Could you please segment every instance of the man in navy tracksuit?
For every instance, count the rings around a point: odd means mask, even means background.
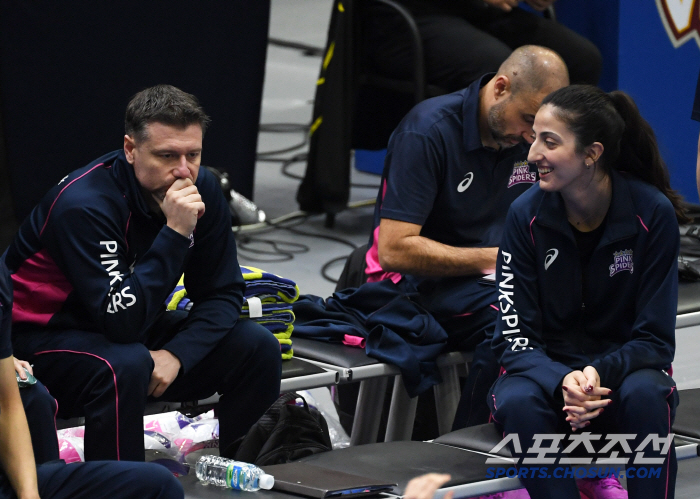
[[[513,203],[509,214],[498,263],[499,300],[500,312],[492,343],[507,373],[494,384],[489,398],[495,421],[504,423],[506,434],[517,434],[524,452],[531,446],[534,434],[565,434],[571,432],[563,411],[562,380],[571,372],[591,365],[599,373],[600,385],[612,390],[610,405],[584,429],[594,434],[634,434],[628,443],[634,452],[651,433],[663,438],[669,435],[679,397],[673,379],[667,374],[674,356],[677,297],[677,258],[680,237],[673,207],[661,191],[631,176],[612,171],[612,200],[605,222],[592,232],[576,234],[568,221],[562,198],[557,192],[546,192],[535,186]],[[661,468],[659,479],[628,477],[628,488],[634,497],[672,497],[675,480],[675,455],[672,444],[665,454],[663,445],[655,448],[644,446],[644,457],[659,459],[661,463],[635,465]],[[535,476],[532,487],[547,497],[578,497],[578,490],[561,478],[548,479]],[[559,464],[550,464],[550,472]]]
[[[516,50],[503,64],[496,75],[486,75],[462,91],[424,101],[409,113],[394,132],[389,143],[375,215],[375,225],[366,257],[368,282],[393,280],[397,293],[419,294],[421,303],[448,332],[451,347],[477,348],[455,422],[455,428],[488,422],[489,413],[485,400],[488,389],[498,374],[499,366],[485,337],[490,336],[496,316],[496,294],[494,285],[480,280],[483,275],[494,272],[505,216],[511,203],[537,180],[536,169],[527,163],[528,145],[531,141],[533,119],[543,97],[568,83],[567,68],[557,54],[542,47],[526,46]]]
[[[23,405],[30,411],[37,408],[34,403],[27,406],[25,397],[20,397],[20,392],[45,389],[40,384],[18,390],[14,369],[11,340],[12,304],[12,283],[9,272],[4,263],[0,260],[0,408],[0,440],[3,444],[0,448],[0,499],[32,498],[55,499],[92,499],[108,495],[114,499],[127,498],[177,499],[184,497],[182,486],[166,468],[153,463],[106,462],[75,463],[67,465],[58,459],[58,451],[52,413],[41,412],[26,415],[38,425],[31,428],[31,439]],[[35,430],[42,427],[53,430],[53,443],[56,455],[52,457],[53,462],[46,462],[47,454],[41,457],[31,451],[36,440]]]
[[[85,415],[85,459],[144,460],[142,417],[148,395],[167,400],[191,400],[221,393],[219,408],[221,453],[225,456],[232,442],[245,433],[278,396],[281,365],[278,342],[270,332],[250,321],[239,320],[244,288],[230,222],[230,212],[215,176],[199,168],[203,135],[208,119],[194,97],[170,86],[161,85],[139,92],[127,106],[124,149],[109,153],[65,177],[43,199],[26,220],[5,256],[14,284],[13,342],[17,356],[33,363],[35,372],[59,402],[59,416]],[[190,312],[165,312],[164,302],[184,272],[187,291],[194,304]]]

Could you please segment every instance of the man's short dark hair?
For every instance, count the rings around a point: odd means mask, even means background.
[[[133,96],[126,109],[125,120],[125,133],[138,142],[148,139],[147,125],[156,122],[183,129],[194,124],[200,124],[203,135],[210,120],[194,95],[189,94],[171,85],[157,85],[141,91]]]

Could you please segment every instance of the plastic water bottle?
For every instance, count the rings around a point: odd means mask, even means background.
[[[249,491],[256,491],[260,489],[271,489],[274,484],[274,476],[264,473],[262,469],[252,464],[237,461],[217,456],[202,456],[196,464],[196,476],[201,482],[238,490]]]

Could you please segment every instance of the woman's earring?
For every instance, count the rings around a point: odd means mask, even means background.
[[[590,163],[586,162],[585,165],[587,169],[590,169],[591,165]]]

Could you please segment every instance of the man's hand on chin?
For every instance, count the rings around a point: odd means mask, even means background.
[[[148,394],[159,398],[176,378],[181,367],[181,362],[177,357],[167,350],[149,351],[155,363],[148,389]]]
[[[197,188],[190,178],[176,180],[167,191],[163,200],[159,202],[160,207],[166,218],[168,226],[182,235],[188,238],[192,233],[196,225],[197,221],[205,212],[205,207]],[[157,197],[154,198],[158,201]]]

